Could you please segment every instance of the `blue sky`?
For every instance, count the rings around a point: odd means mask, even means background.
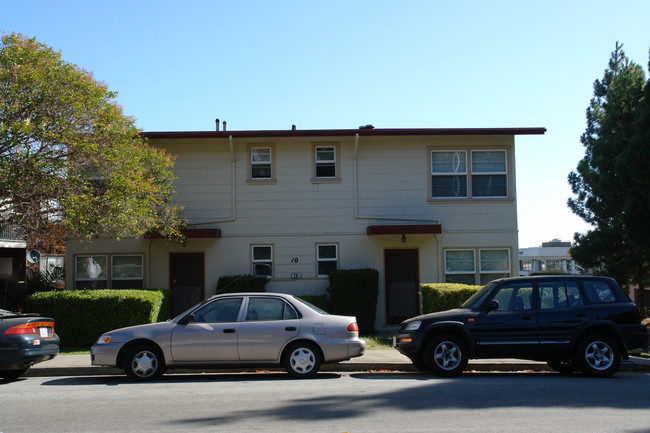
[[[572,241],[574,231],[584,232],[589,228],[565,206],[571,192],[566,179],[585,153],[579,139],[585,128],[585,111],[593,92],[593,81],[601,77],[617,40],[623,43],[628,57],[648,69],[650,0],[479,1],[338,1],[216,1],[90,1],[0,0],[0,33],[19,32],[61,51],[64,59],[87,70],[119,94],[118,101],[144,131],[214,130],[214,118],[228,121],[228,130],[289,129],[293,123],[301,129],[355,128],[369,123],[381,128],[547,127],[546,135],[517,137],[516,154],[520,247],[530,247],[555,238]]]

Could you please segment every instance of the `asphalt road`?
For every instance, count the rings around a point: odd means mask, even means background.
[[[0,433],[37,432],[251,432],[519,432],[650,432],[650,374],[620,373],[609,379],[594,379],[578,374],[568,377],[553,373],[470,373],[451,380],[411,373],[321,373],[313,380],[290,379],[286,374],[247,373],[241,374],[170,375],[151,383],[130,383],[122,376],[50,377],[32,377],[1,384]]]

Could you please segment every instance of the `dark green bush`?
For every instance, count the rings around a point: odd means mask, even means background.
[[[477,291],[479,290],[481,286],[470,285],[449,283],[442,283],[440,284],[421,284],[422,301],[423,313],[427,313],[446,310],[460,306],[465,301]]]
[[[230,276],[223,276],[219,278],[215,294],[245,292],[265,292],[265,286],[268,280],[266,277],[247,275],[232,275]]]
[[[42,315],[54,318],[56,322],[55,330],[61,339],[61,345],[69,347],[90,347],[103,332],[123,327],[154,322],[169,316],[169,290],[151,289],[142,290],[93,290],[37,292],[27,298],[28,311],[37,312]]]
[[[331,271],[329,276],[330,286],[328,289],[330,297],[330,312],[333,314],[356,316],[360,331],[365,335],[373,333],[375,324],[378,289],[378,272],[373,269],[355,269],[353,270],[339,270]]]
[[[326,296],[324,295],[318,296],[295,296],[319,308],[324,311],[329,312],[329,304]]]

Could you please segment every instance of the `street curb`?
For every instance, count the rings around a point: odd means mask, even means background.
[[[343,362],[322,364],[320,372],[406,372],[411,373],[419,371],[411,363],[393,362]],[[85,376],[124,375],[124,370],[112,367],[90,366],[74,366],[66,367],[31,368],[24,377],[73,376]],[[508,372],[552,372],[553,370],[544,363],[531,361],[503,362],[482,362],[478,360],[469,362],[466,372],[476,371],[483,372],[487,371]],[[193,374],[239,372],[274,371],[284,372],[283,368],[263,368],[225,369],[170,369],[166,374]],[[621,362],[619,372],[630,373],[650,373],[650,361],[642,358],[636,358]]]

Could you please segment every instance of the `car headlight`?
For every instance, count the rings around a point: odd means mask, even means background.
[[[422,322],[418,320],[419,321],[414,321],[407,323],[407,324],[404,329],[404,331],[414,331],[419,329],[421,325]]]
[[[109,335],[103,335],[98,339],[96,344],[103,345],[101,344],[106,344],[110,343],[111,339],[111,336]]]

